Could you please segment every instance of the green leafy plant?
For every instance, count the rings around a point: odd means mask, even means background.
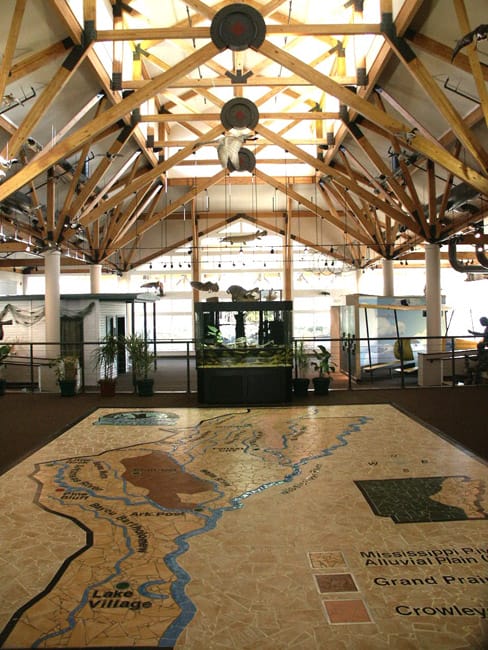
[[[52,362],[50,365],[54,370],[58,381],[72,381],[77,379],[79,368],[79,360],[77,356],[68,355],[60,357]]]
[[[221,332],[219,328],[215,326],[211,325],[207,325],[208,338],[210,343],[216,345],[221,345],[223,342],[223,337]]]
[[[132,334],[132,335],[125,337],[125,345],[132,365],[132,369],[137,379],[146,379],[151,371],[153,370],[153,364],[156,356],[150,352],[147,340],[142,336],[138,334]]]
[[[6,377],[6,365],[4,361],[8,356],[11,350],[12,346],[7,344],[2,344],[0,347],[0,394],[3,394],[5,392],[6,382],[5,375]]]
[[[4,361],[9,354],[12,346],[7,344],[4,344],[0,345],[0,366]]]
[[[294,356],[295,366],[297,370],[297,377],[303,378],[305,373],[308,366],[308,358],[306,349],[302,340],[295,347],[294,352]]]
[[[317,349],[314,352],[316,360],[311,362],[311,365],[315,371],[317,371],[320,377],[330,377],[331,373],[335,372],[336,368],[335,364],[331,360],[331,354],[324,345],[319,345]]]
[[[96,367],[100,369],[104,380],[112,380],[114,377],[114,368],[118,353],[118,338],[113,334],[107,334],[101,341],[98,346],[93,352],[93,356]]]

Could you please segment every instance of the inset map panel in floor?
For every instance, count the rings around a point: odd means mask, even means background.
[[[436,477],[413,478],[355,481],[376,514],[383,516],[389,516],[398,523],[438,521],[456,521],[470,519],[488,519],[488,513],[480,501],[480,492],[487,488],[485,483],[466,476],[438,476]]]

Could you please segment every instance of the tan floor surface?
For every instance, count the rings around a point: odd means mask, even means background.
[[[315,407],[129,410],[99,409],[0,478],[1,543],[0,548],[0,647],[151,647],[211,649],[455,650],[487,650],[488,638],[488,466],[445,440],[388,404]]]

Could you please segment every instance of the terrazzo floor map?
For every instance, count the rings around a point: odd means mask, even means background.
[[[376,647],[449,648],[488,648],[488,469],[484,463],[450,444],[390,406],[143,410],[99,409],[0,479],[2,517],[7,526],[0,552],[4,580],[0,590],[0,647],[69,647],[308,648],[334,647],[361,648],[365,638]],[[413,637],[414,645],[399,646]]]

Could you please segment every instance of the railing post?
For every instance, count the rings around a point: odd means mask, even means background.
[[[191,393],[190,369],[190,341],[186,341],[186,364],[187,386],[187,394]]]
[[[404,341],[403,337],[400,337],[399,341],[400,355],[400,359],[401,389],[405,388],[404,364]]]
[[[30,376],[30,380],[31,392],[34,392],[34,375],[33,354],[33,346],[31,342],[29,345],[29,362]]]

